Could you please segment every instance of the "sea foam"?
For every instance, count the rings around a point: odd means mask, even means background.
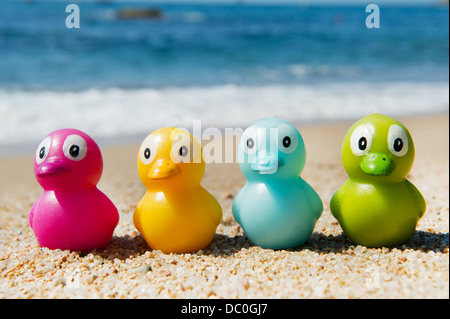
[[[449,104],[449,83],[438,83],[398,82],[396,83],[341,83],[317,85],[281,85],[249,86],[227,85],[207,87],[170,87],[159,89],[124,89],[114,88],[77,91],[32,91],[0,89],[0,145],[3,149],[14,144],[37,142],[54,130],[65,127],[70,127],[80,129],[97,138],[110,138],[146,134],[162,126],[192,127],[193,120],[201,120],[202,128],[211,127],[245,127],[258,119],[266,117],[280,117],[295,123],[330,121],[356,119],[374,112],[397,116],[415,115],[431,113],[448,112]]]

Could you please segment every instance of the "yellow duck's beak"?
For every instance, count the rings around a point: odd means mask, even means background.
[[[148,177],[151,179],[162,179],[170,177],[178,174],[182,172],[181,171],[179,167],[171,161],[167,160],[159,160],[153,165],[149,171]]]

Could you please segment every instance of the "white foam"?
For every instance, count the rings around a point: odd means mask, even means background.
[[[228,85],[208,87],[170,87],[162,89],[123,89],[113,88],[101,90],[93,89],[77,92],[0,90],[0,145],[38,141],[54,130],[65,127],[77,128],[95,137],[110,138],[116,136],[146,134],[159,127],[172,126],[191,127],[194,120],[202,120],[202,127],[245,127],[263,117],[280,117],[293,122],[327,121],[359,118],[373,112],[377,112],[395,116],[420,114],[449,111],[449,88],[448,83],[349,83],[314,85],[284,85],[246,86]]]

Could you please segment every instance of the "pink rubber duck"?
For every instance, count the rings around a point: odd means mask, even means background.
[[[110,199],[97,188],[103,169],[103,159],[99,148],[93,139],[83,132],[73,129],[61,129],[50,134],[41,142],[37,149],[34,164],[34,169],[37,180],[45,191],[33,205],[29,214],[29,222],[40,245],[52,249],[66,249],[85,252],[106,247],[111,240],[113,232],[119,221],[119,214],[117,209]]]

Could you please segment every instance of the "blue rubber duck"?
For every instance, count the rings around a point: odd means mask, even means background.
[[[234,200],[232,210],[235,220],[240,224],[249,240],[254,244],[264,248],[277,249],[282,249],[300,246],[310,237],[316,222],[323,212],[323,205],[319,196],[310,185],[300,177],[306,161],[306,151],[302,136],[296,128],[288,122],[277,118],[267,118],[258,121],[245,130],[240,141],[238,154],[240,167],[247,181]]]

